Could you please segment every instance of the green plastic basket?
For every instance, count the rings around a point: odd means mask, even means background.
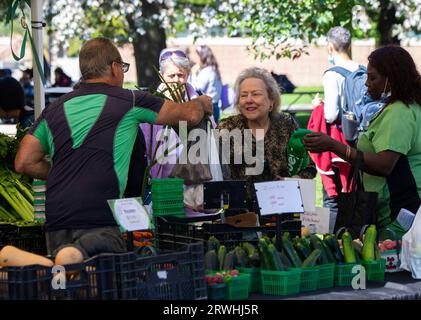
[[[228,300],[247,300],[249,296],[250,275],[245,273],[241,274],[241,272],[238,276],[234,276],[226,283],[227,285],[227,296]]]
[[[361,262],[362,264],[365,268],[366,275],[366,279],[369,281],[384,281],[385,275],[386,264],[386,260],[384,259],[378,259],[380,260],[368,261],[363,261]]]
[[[290,269],[287,271],[279,271],[261,270],[262,284],[262,290],[263,294],[275,295],[282,296],[294,294],[298,294],[300,290],[300,281],[301,269]]]
[[[317,287],[318,289],[331,288],[334,286],[335,272],[335,263],[330,263],[328,264],[324,264],[319,266],[319,271],[318,282]]]
[[[156,208],[156,210],[172,208],[184,208],[184,200],[182,199],[177,199],[179,200],[175,200],[157,201],[153,201],[152,199],[152,206],[155,211]]]
[[[185,217],[185,210],[184,206],[182,207],[176,208],[172,207],[168,208],[153,208],[153,215],[156,217],[166,216],[170,216]]]
[[[208,285],[207,287],[208,297],[208,300],[226,300],[227,298],[227,285],[224,283],[219,283],[217,284]]]
[[[318,284],[319,266],[312,266],[314,267],[297,268],[297,269],[301,270],[300,283],[300,292],[316,291]]]
[[[177,200],[184,199],[184,194],[182,190],[181,192],[161,193],[153,192],[152,195],[152,202],[162,201]]]
[[[345,263],[343,264],[337,264],[335,270],[335,286],[342,286],[340,287],[347,286],[351,286],[352,282],[352,279],[357,275],[352,273],[352,270],[354,266],[359,265],[356,263]]]
[[[152,191],[152,195],[154,192],[163,193],[169,193],[174,192],[183,191],[183,187],[184,181],[183,179],[173,178],[167,178],[163,179],[152,179],[151,183],[152,185],[151,189]]]
[[[258,293],[262,292],[262,288],[261,269],[259,268],[238,268],[236,269],[240,271],[240,273],[248,274],[250,275],[249,292],[252,293]]]

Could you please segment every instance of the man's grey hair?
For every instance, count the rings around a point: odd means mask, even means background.
[[[340,53],[344,53],[347,52],[350,47],[351,43],[351,35],[350,31],[340,26],[336,26],[338,27],[331,28],[328,33],[327,36],[327,41],[332,44],[335,50]]]
[[[174,54],[168,58],[164,60],[159,62],[159,69],[161,73],[165,72],[168,66],[172,64],[184,71],[188,75],[190,74],[191,68],[191,63],[189,59],[187,58],[181,57]],[[184,52],[185,51],[179,48],[167,48],[163,50],[162,50],[160,54],[160,58],[164,53],[169,52],[176,50],[182,51]]]
[[[249,78],[256,78],[262,80],[265,84],[269,99],[273,101],[273,107],[270,113],[271,117],[272,116],[278,113],[280,109],[280,89],[277,83],[271,74],[267,70],[260,68],[256,67],[252,67],[244,70],[240,73],[236,80],[235,85],[235,107],[239,112],[240,89],[241,83],[245,80]]]

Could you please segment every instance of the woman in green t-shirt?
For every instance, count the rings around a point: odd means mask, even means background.
[[[364,164],[364,173],[363,180],[365,191],[378,192],[377,213],[378,227],[381,231],[388,227],[396,232],[398,236],[402,236],[406,230],[395,220],[402,207],[416,214],[421,204],[421,85],[421,77],[412,58],[408,52],[401,47],[393,46],[387,46],[375,50],[368,56],[367,79],[366,84],[370,95],[375,101],[385,97],[385,106],[371,120],[367,131],[361,134],[358,141],[357,149],[352,148],[333,139],[322,133],[309,134],[303,140],[307,151],[318,153],[326,151],[331,151],[351,163],[355,162],[358,150],[363,152]],[[387,237],[387,233],[381,233],[380,237]]]

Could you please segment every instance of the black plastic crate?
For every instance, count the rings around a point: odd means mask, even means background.
[[[156,256],[145,257],[132,253],[118,255],[117,272],[118,285],[120,294],[118,298],[126,300],[198,300],[207,299],[207,294],[205,278],[203,247],[201,243],[196,243],[185,246],[184,250],[169,253],[160,251]]]
[[[80,264],[67,265],[65,266],[66,276],[65,289],[51,289],[51,299],[56,300],[113,300],[118,299],[118,291],[116,275],[116,256],[109,254],[103,254],[91,258]]]
[[[112,255],[100,255],[89,259],[83,263],[64,266],[66,274],[65,276],[66,280],[59,280],[59,276],[53,274],[52,268],[34,265],[25,267],[5,267],[0,270],[0,300],[101,300],[118,299],[118,291],[116,275],[116,257]],[[53,283],[58,284],[59,281],[66,288],[54,288]]]
[[[259,236],[263,234],[267,234],[272,238],[276,233],[276,225],[268,226],[263,225],[267,223],[274,223],[271,217],[267,218],[260,218],[260,224],[263,226],[251,227],[237,227],[227,224],[220,223],[204,222],[200,224],[191,223],[188,219],[173,217],[157,217],[156,222],[156,238],[158,247],[162,249],[171,250],[177,249],[187,244],[199,242],[203,243],[205,249],[207,246],[207,241],[212,235],[220,241],[221,245],[225,245],[227,249],[232,249],[236,246],[244,242],[249,242],[257,245]],[[301,236],[301,221],[292,220],[287,214],[281,222],[281,233],[285,232],[289,232],[292,237]]]
[[[42,226],[31,226],[19,227],[12,225],[6,226],[0,226],[0,248],[6,245],[11,245],[23,250],[35,253],[41,255],[46,255],[47,253],[45,234]]]
[[[4,267],[0,269],[0,300],[46,300],[50,298],[51,274],[51,268],[35,265],[34,266],[18,267]]]
[[[259,227],[253,227],[241,228],[232,226],[228,224],[211,223],[193,224],[186,221],[188,220],[179,219],[172,217],[158,217],[156,221],[156,234],[157,244],[159,248],[173,250],[190,243],[202,242],[206,249],[207,241],[211,236],[216,237],[222,245],[226,245],[227,249],[231,249],[243,242],[258,243],[258,232],[274,236],[276,228],[263,226]]]

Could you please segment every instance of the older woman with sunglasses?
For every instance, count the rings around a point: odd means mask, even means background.
[[[155,159],[159,162],[152,168],[150,174],[151,178],[165,178],[169,176],[182,150],[183,145],[175,146],[181,142],[176,132],[170,128],[162,132],[165,127],[157,125],[142,124],[141,128],[145,138],[147,155],[149,162],[153,160],[156,147],[159,140],[164,141],[160,145],[156,153]],[[182,87],[184,95],[184,100],[196,97],[198,95],[191,85],[187,81],[190,73],[191,63],[184,51],[177,48],[169,48],[162,51],[159,58],[159,70],[163,80],[169,84],[186,85]],[[167,84],[161,83],[158,88],[158,91],[162,92],[168,99],[172,99],[167,88]],[[165,150],[169,150],[168,155],[164,155]],[[186,88],[188,92],[184,92]],[[214,122],[212,116],[211,120]]]

